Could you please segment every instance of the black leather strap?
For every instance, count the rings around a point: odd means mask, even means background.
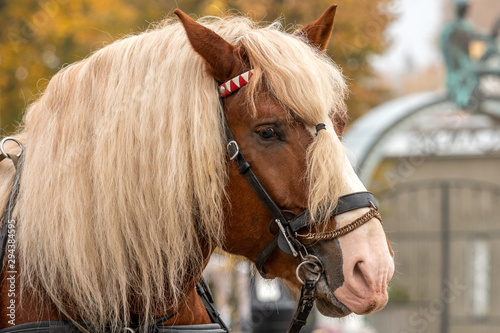
[[[213,304],[213,298],[209,288],[203,276],[195,287],[203,303],[213,324],[180,326],[162,326],[161,324],[173,318],[178,314],[180,310],[170,314],[160,317],[154,319],[155,325],[146,331],[152,333],[196,332],[219,333],[228,333],[230,330],[221,318],[219,313],[215,308]],[[0,333],[19,333],[23,332],[52,333],[71,333],[81,332],[76,325],[70,321],[41,321],[21,324],[6,328],[0,329]],[[138,323],[131,323],[128,327],[136,331],[141,327]],[[78,322],[84,327],[86,326],[84,322]]]
[[[297,257],[300,249],[305,249],[304,245],[297,240],[296,233],[300,229],[310,225],[312,219],[308,210],[290,220],[286,219],[283,212],[271,197],[260,182],[252,170],[250,164],[245,158],[238,145],[226,119],[225,111],[221,113],[225,126],[226,135],[228,142],[227,147],[227,151],[229,158],[237,163],[239,173],[243,175],[261,201],[267,208],[273,217],[269,230],[272,234],[277,229],[272,225],[274,222],[280,231],[274,237],[264,248],[256,259],[255,264],[260,274],[264,277],[266,273],[263,266],[278,246],[284,253],[291,254]],[[313,294],[316,281],[305,280],[303,285],[298,307],[287,332],[288,333],[298,333],[305,324],[308,316],[314,305],[314,298]],[[356,209],[366,207],[375,207],[373,195],[369,192],[360,192],[347,195],[340,198],[337,206],[332,215],[335,216]],[[316,128],[317,132],[326,128],[325,124],[318,124]],[[224,103],[221,97],[221,106],[224,110]]]
[[[335,216],[350,211],[360,208],[369,207],[373,207],[378,210],[378,208],[375,204],[375,198],[371,192],[365,191],[367,192],[358,192],[345,195],[339,198],[338,204],[333,214]]]
[[[22,163],[16,155],[12,155],[8,154],[8,156],[12,161],[16,170],[16,175],[15,173],[13,184],[11,188],[11,192],[3,215],[2,224],[0,235],[0,274],[2,273],[8,238],[8,226],[12,219],[12,215],[17,199],[19,192],[19,184],[21,173]]]
[[[266,273],[264,267],[264,265],[267,261],[270,256],[278,246],[278,239],[280,235],[281,234],[276,234],[272,240],[272,241],[268,243],[260,253],[257,258],[255,262],[256,268],[263,277]]]
[[[184,305],[182,307],[173,313],[168,314],[160,317],[155,318],[154,321],[156,326],[161,326],[161,324],[173,318],[183,309]],[[138,324],[133,324],[134,326],[138,326]]]
[[[262,185],[253,171],[250,164],[246,159],[241,151],[229,126],[225,114],[222,115],[225,126],[225,132],[228,140],[227,149],[228,156],[237,163],[239,173],[243,175],[256,194],[269,211],[273,217],[272,224],[279,220],[286,232],[289,241],[287,241],[283,232],[278,233],[278,237],[275,236],[266,246],[259,255],[255,263],[257,268],[261,275],[265,275],[264,264],[278,246],[284,253],[293,254],[290,244],[290,238],[294,238],[295,232],[309,225],[311,220],[309,209],[305,211],[291,220],[287,220],[282,211]],[[346,212],[360,208],[374,206],[375,200],[371,192],[358,192],[343,196],[339,199],[338,204],[332,215],[335,216]],[[221,98],[221,105],[224,106],[223,101]]]
[[[332,217],[354,210],[361,208],[370,207],[378,208],[375,205],[375,199],[372,193],[367,191],[365,192],[358,192],[345,195],[339,198],[337,206],[333,212]],[[304,212],[288,222],[288,224],[294,233],[306,226],[309,225],[311,219],[310,214],[308,210],[304,211]]]
[[[370,192],[357,192],[340,197],[337,206],[332,215],[332,217],[354,210],[367,207],[375,207],[375,200],[373,194]],[[309,210],[304,211],[304,212],[288,222],[288,225],[293,235],[301,229],[309,225],[311,220]],[[288,254],[292,254],[283,235],[280,234],[278,242],[279,249]]]
[[[219,325],[225,332],[230,332],[229,328],[222,319],[219,312],[214,305],[214,300],[208,285],[205,280],[202,276],[198,284],[196,285],[196,289],[203,303],[212,322]]]
[[[299,333],[302,327],[306,325],[308,317],[314,305],[314,298],[313,294],[316,283],[316,281],[306,280],[303,285],[301,290],[301,294],[298,305],[291,322],[288,328],[287,333]]]
[[[227,139],[228,139],[227,152],[231,159],[235,161],[238,166],[239,173],[243,175],[256,194],[272,215],[274,219],[279,219],[283,223],[287,222],[281,210],[276,204],[259,180],[251,168],[250,164],[246,159],[241,151],[229,126],[224,115],[225,130]]]
[[[44,321],[42,322],[34,322],[21,324],[2,329],[0,329],[0,333],[76,333],[81,333],[71,321]],[[158,326],[150,329],[144,332],[151,333],[190,333],[194,332],[201,333],[226,333],[227,331],[222,328],[217,324],[203,324],[201,325],[171,326]],[[143,332],[134,327],[129,327],[137,332]],[[128,332],[124,330],[123,332]]]

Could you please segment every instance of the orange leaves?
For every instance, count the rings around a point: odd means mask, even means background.
[[[354,114],[361,114],[380,101],[372,87],[367,86],[365,79],[372,75],[368,59],[370,55],[383,52],[387,45],[384,34],[391,17],[384,9],[395,0],[312,0],[308,1],[290,0],[186,0],[168,1],[146,0],[35,0],[0,1],[0,65],[2,76],[0,80],[0,129],[12,132],[27,102],[38,93],[38,82],[42,79],[47,80],[65,64],[80,60],[103,45],[130,33],[145,30],[151,22],[158,21],[178,7],[188,14],[205,15],[220,15],[228,10],[239,10],[257,20],[272,21],[283,14],[285,27],[291,27],[296,24],[306,25],[320,16],[323,11],[336,1],[339,5],[333,34],[327,51],[342,68],[352,85],[352,90],[356,93],[348,103]],[[7,134],[0,131],[0,136]]]

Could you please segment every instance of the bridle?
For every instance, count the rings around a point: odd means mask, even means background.
[[[299,230],[311,225],[312,219],[308,209],[299,215],[289,219],[284,216],[288,214],[282,211],[266,190],[253,171],[250,164],[245,158],[238,145],[227,121],[224,109],[224,98],[235,92],[248,83],[253,74],[253,69],[222,84],[218,87],[227,143],[227,153],[230,159],[237,164],[239,173],[244,176],[261,201],[269,211],[273,218],[270,224],[270,232],[274,234],[273,239],[262,249],[255,262],[257,269],[262,276],[266,275],[264,265],[274,251],[278,248],[283,252],[298,258],[299,262],[296,271],[297,278],[302,285],[300,297],[297,308],[286,333],[298,333],[306,323],[308,316],[314,305],[314,288],[324,272],[324,268],[320,259],[310,252],[300,239],[315,240],[331,240],[344,235],[359,227],[374,217],[382,221],[378,212],[372,192],[359,192],[340,197],[332,217],[360,208],[369,207],[370,211],[354,221],[340,228],[333,231],[318,233],[300,234]],[[19,190],[19,182],[20,174],[23,145],[17,139],[9,137],[4,139],[0,144],[0,162],[5,158],[11,159],[14,164],[16,171],[11,192],[3,218],[3,223],[0,234],[0,271],[1,273],[7,240],[7,225],[11,218]],[[10,140],[17,143],[21,150],[18,155],[8,154],[4,149],[5,142]],[[325,124],[317,124],[316,131],[325,130]],[[213,313],[218,317],[218,312],[212,307]],[[221,327],[227,328],[223,323]],[[205,307],[209,310],[205,301]]]
[[[360,208],[369,207],[370,211],[354,221],[334,231],[319,233],[310,233],[306,235],[299,234],[299,230],[311,225],[312,219],[309,209],[291,219],[287,219],[284,212],[279,207],[266,190],[253,171],[250,164],[243,155],[228,124],[224,109],[224,98],[235,92],[247,84],[253,75],[252,69],[218,86],[227,142],[227,153],[230,159],[237,164],[239,173],[244,176],[256,194],[269,211],[273,218],[270,224],[270,232],[274,233],[274,238],[265,246],[258,256],[255,262],[257,269],[262,276],[266,275],[264,265],[274,251],[278,248],[283,252],[298,258],[299,264],[296,270],[296,277],[302,285],[299,303],[287,333],[296,333],[305,325],[308,316],[314,304],[314,288],[325,270],[319,258],[309,252],[307,247],[298,239],[321,240],[328,240],[337,238],[354,230],[375,217],[382,223],[372,192],[358,192],[340,197],[336,208],[331,217]],[[321,123],[316,125],[316,132],[325,129],[326,125]],[[300,271],[304,271],[304,278],[301,277]]]

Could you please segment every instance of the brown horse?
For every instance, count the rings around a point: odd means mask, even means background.
[[[365,314],[381,309],[387,303],[387,287],[394,270],[392,253],[372,202],[366,191],[350,166],[340,140],[346,117],[345,105],[346,85],[338,68],[324,53],[332,31],[336,6],[332,6],[316,21],[293,34],[286,34],[277,23],[263,28],[243,17],[192,19],[180,11],[175,12],[181,23],[169,19],[150,31],[115,42],[76,64],[66,67],[52,78],[45,92],[26,112],[23,131],[16,136],[24,145],[18,200],[13,213],[15,244],[11,257],[3,264],[0,327],[50,320],[70,320],[84,322],[88,331],[122,331],[133,321],[148,327],[156,318],[169,313],[177,314],[167,324],[205,323],[210,321],[193,289],[216,246],[256,263],[265,278],[280,278],[298,293],[302,280],[315,282],[310,291],[320,312],[336,318],[352,313]],[[15,172],[7,158],[0,163],[0,205],[7,202]],[[15,320],[10,317],[9,305],[14,304]],[[16,267],[7,267],[12,259]]]

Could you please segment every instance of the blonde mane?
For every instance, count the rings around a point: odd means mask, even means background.
[[[27,109],[23,132],[18,135],[26,142],[26,154],[17,209],[19,255],[24,289],[43,291],[63,313],[72,313],[101,328],[107,324],[117,330],[130,320],[129,309],[139,309],[144,322],[150,320],[159,308],[166,312],[181,301],[187,281],[193,280],[204,264],[202,245],[222,243],[226,177],[225,141],[216,83],[207,73],[203,61],[192,49],[180,24],[168,19],[155,29],[117,41],[79,62],[66,67],[53,77],[42,96]],[[252,95],[263,75],[270,91],[309,127],[324,121],[331,130],[318,136],[309,151],[310,204],[313,212],[325,216],[331,212],[341,191],[343,152],[330,120],[334,113],[344,113],[345,83],[338,69],[325,55],[305,45],[300,37],[285,33],[277,23],[263,28],[241,16],[198,20],[231,42],[241,44],[247,51],[256,74],[248,90]],[[4,161],[0,166],[0,199],[6,201],[13,170]]]

